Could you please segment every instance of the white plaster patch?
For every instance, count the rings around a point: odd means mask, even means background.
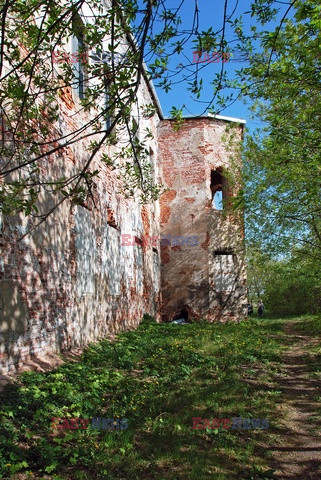
[[[95,288],[94,281],[94,268],[96,253],[96,241],[93,232],[93,228],[91,218],[91,212],[80,206],[75,209],[75,223],[76,235],[75,240],[77,272],[77,293],[80,295],[94,293]]]
[[[216,254],[214,261],[214,274],[215,290],[218,292],[231,292],[235,288],[236,274],[237,269],[236,268],[234,260],[234,256],[231,254]]]

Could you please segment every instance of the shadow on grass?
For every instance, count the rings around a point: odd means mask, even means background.
[[[66,363],[52,372],[24,374],[16,384],[8,386],[1,395],[0,453],[0,471],[4,478],[17,472],[31,478],[119,480],[123,479],[194,480],[228,480],[236,478],[251,480],[272,478],[273,473],[269,467],[269,452],[261,445],[266,444],[270,430],[213,429],[193,430],[193,416],[205,419],[241,417],[246,418],[267,418],[274,429],[278,428],[278,414],[276,408],[280,393],[273,383],[273,376],[279,365],[283,342],[283,319],[250,319],[238,325],[230,324],[223,325],[200,323],[184,325],[155,324],[151,321],[144,321],[139,329],[119,335],[116,342],[103,341],[88,348],[78,363]],[[52,430],[51,417],[88,419],[99,417],[111,419],[128,419],[128,429],[116,430],[74,429]]]

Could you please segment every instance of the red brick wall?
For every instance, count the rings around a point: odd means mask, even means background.
[[[219,167],[231,168],[231,157],[222,139],[227,122],[209,117],[197,119],[186,119],[182,127],[177,132],[173,128],[173,121],[163,121],[159,128],[159,155],[162,168],[162,178],[169,190],[160,198],[161,216],[161,232],[168,235],[187,237],[197,236],[198,245],[188,246],[167,245],[162,248],[162,315],[164,320],[171,320],[186,310],[190,317],[212,320],[239,319],[244,315],[246,303],[246,282],[245,267],[243,263],[243,225],[241,220],[230,215],[224,218],[223,213],[215,210],[212,205],[212,195],[210,187],[211,171]],[[232,288],[223,286],[227,291],[218,290],[217,265],[214,261],[215,252],[228,250],[232,248],[235,262],[235,284]],[[240,139],[243,127],[235,127]],[[219,277],[225,274],[221,271]]]
[[[158,318],[160,301],[160,249],[149,246],[122,246],[121,234],[130,234],[140,237],[145,234],[159,235],[159,209],[156,203],[142,207],[138,200],[126,199],[120,193],[120,182],[117,178],[119,171],[113,171],[98,159],[92,164],[92,170],[99,169],[101,174],[95,180],[94,193],[96,208],[90,199],[82,205],[72,206],[68,199],[41,225],[22,240],[17,241],[33,224],[32,218],[26,219],[21,215],[4,217],[0,231],[1,252],[0,265],[0,374],[16,368],[29,359],[86,345],[108,334],[137,326],[145,312]],[[67,177],[83,166],[86,160],[86,139],[45,160],[41,164],[43,175],[52,178]],[[75,115],[75,106],[72,91],[65,88],[60,97],[60,124],[52,127],[52,133],[61,126],[65,133],[75,130],[87,119],[80,114]],[[155,134],[159,118],[156,113],[151,119],[138,118],[138,111],[132,110],[142,130],[147,125]],[[139,92],[140,108],[152,101],[147,86],[143,82]],[[48,211],[53,204],[52,199],[44,194],[39,199],[39,213]],[[150,142],[150,148],[157,152],[157,135]],[[157,172],[157,154],[153,160]],[[113,147],[104,147],[105,154]]]

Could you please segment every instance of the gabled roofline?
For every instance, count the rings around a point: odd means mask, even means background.
[[[143,59],[142,66],[142,74],[147,85],[147,87],[154,103],[156,107],[160,120],[164,120],[164,115],[154,86],[152,80],[148,78],[148,72],[146,64],[144,60]],[[134,39],[132,35],[128,32],[126,34],[127,40],[131,47],[135,52],[135,54],[138,50],[138,48]]]
[[[147,85],[148,90],[156,107],[160,120],[164,120],[164,115],[159,101],[158,96],[152,81],[148,75],[148,70],[145,62],[143,58],[142,67],[142,74]],[[127,40],[130,46],[136,54],[139,50],[139,49],[133,36],[128,30],[125,34]],[[122,12],[120,12],[121,22],[125,23],[124,18]]]
[[[143,65],[143,75],[147,85],[149,91],[156,106],[160,120],[164,120],[164,115],[158,96],[152,80],[148,78],[148,70],[144,60]]]

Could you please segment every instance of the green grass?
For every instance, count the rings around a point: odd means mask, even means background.
[[[268,469],[268,454],[264,447],[278,422],[277,404],[280,394],[273,382],[273,373],[279,369],[284,321],[280,320],[254,319],[238,324],[218,324],[196,323],[185,325],[157,324],[147,317],[137,330],[120,334],[115,342],[103,341],[88,348],[78,363],[66,363],[50,373],[25,373],[17,383],[8,387],[0,397],[0,478],[15,478],[15,472],[25,472],[18,478],[133,480],[232,480],[253,480],[270,478],[272,474]],[[271,430],[192,430],[192,417],[213,418],[230,418],[236,416],[246,418],[269,418]],[[51,430],[51,417],[72,418],[128,418],[128,429],[116,431],[100,430]]]
[[[309,335],[314,335],[321,336],[321,315],[316,315],[314,316],[310,315],[306,315],[308,316],[303,316],[298,319],[299,320],[295,327],[296,329],[297,330],[305,333]]]

